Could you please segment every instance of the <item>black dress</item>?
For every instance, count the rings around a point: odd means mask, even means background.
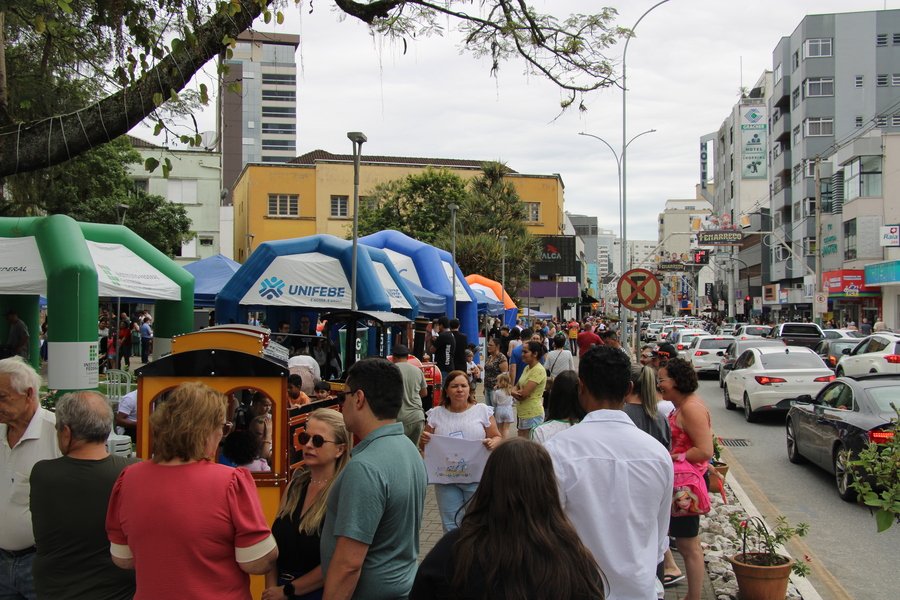
[[[320,537],[319,533],[312,535],[304,533],[299,530],[303,507],[308,489],[308,481],[302,491],[296,508],[290,516],[284,516],[276,518],[272,525],[272,533],[276,541],[279,553],[277,560],[277,565],[280,583],[304,575],[321,564],[320,551]],[[313,593],[310,597],[321,597],[321,591]]]

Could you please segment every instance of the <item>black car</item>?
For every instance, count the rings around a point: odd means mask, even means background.
[[[809,395],[798,397],[789,410],[786,421],[786,438],[788,458],[792,463],[799,464],[805,459],[834,474],[838,493],[843,500],[852,501],[857,500],[857,492],[849,486],[852,480],[846,461],[851,460],[871,441],[883,444],[893,436],[892,419],[897,417],[890,404],[900,398],[900,374],[877,374],[854,378],[841,377],[826,386],[813,398]]]
[[[857,338],[844,337],[846,338],[827,338],[823,340],[816,346],[815,351],[823,360],[827,366],[834,371],[845,349],[851,350],[860,343],[861,339]]]
[[[724,388],[724,380],[728,373],[733,367],[734,363],[741,354],[747,349],[757,347],[779,345],[784,346],[783,341],[763,338],[750,338],[742,340],[737,339],[726,348],[719,369],[719,382],[720,388]]]

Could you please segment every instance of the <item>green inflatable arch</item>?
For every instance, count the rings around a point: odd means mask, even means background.
[[[180,287],[180,300],[155,300],[155,353],[160,354],[170,351],[172,337],[193,330],[194,277],[165,255],[124,226],[77,222],[64,214],[44,217],[0,217],[0,238],[17,238],[34,237],[46,277],[48,313],[53,315],[48,332],[49,353],[48,378],[50,388],[60,390],[96,389],[98,380],[98,344],[97,323],[99,299],[97,270],[86,242],[121,244]],[[9,309],[15,309],[30,330],[30,363],[37,369],[39,365],[39,299],[37,294],[0,294],[0,307],[4,316]],[[8,327],[4,319],[3,328]]]

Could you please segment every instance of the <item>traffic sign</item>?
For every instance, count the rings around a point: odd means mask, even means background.
[[[824,293],[816,293],[814,297],[814,314],[822,314],[827,312],[828,308],[827,295]]]
[[[639,268],[628,271],[619,279],[617,287],[617,294],[620,301],[625,308],[635,312],[640,312],[651,309],[659,300],[661,289],[660,281],[648,270]]]

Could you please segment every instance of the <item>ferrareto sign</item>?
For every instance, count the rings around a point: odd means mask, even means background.
[[[289,306],[320,308],[350,308],[350,285],[339,259],[320,253],[306,253],[300,255],[280,256],[274,259],[258,279],[248,290],[240,303],[250,305]]]

